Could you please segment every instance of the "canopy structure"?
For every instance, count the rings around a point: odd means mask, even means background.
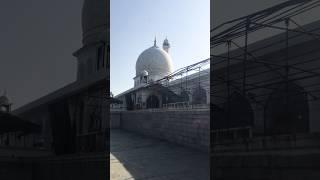
[[[316,0],[291,0],[287,1],[261,11],[223,23],[210,30],[213,35],[210,40],[211,49],[220,45],[234,40],[238,38],[248,36],[248,34],[264,28],[272,28],[282,30],[288,30],[293,32],[302,33],[317,37],[320,35],[307,32],[303,31],[303,28],[294,21],[293,22],[293,18],[297,16],[313,9],[320,6],[320,1]],[[299,29],[289,29],[277,26],[280,22],[289,21],[301,28]]]
[[[310,133],[310,123],[318,121],[314,106],[320,99],[319,79],[320,75],[319,57],[320,21],[314,17],[312,22],[300,24],[298,20],[307,17],[311,11],[319,10],[320,0],[290,0],[258,12],[223,23],[211,29],[211,37],[210,41],[211,49],[210,69],[211,93],[211,102],[214,103],[212,110],[215,115],[214,129],[227,129],[234,133],[234,128],[252,128],[258,132],[256,135],[268,136],[270,135],[285,134]]]
[[[20,118],[9,113],[0,112],[0,133],[16,132],[31,133],[36,133],[40,131],[40,126],[31,122],[24,120]]]

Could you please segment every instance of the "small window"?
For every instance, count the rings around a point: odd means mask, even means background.
[[[103,67],[105,66],[104,55],[104,46],[100,46],[98,49],[97,60],[97,70],[98,70]]]

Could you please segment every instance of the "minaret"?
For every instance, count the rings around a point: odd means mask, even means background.
[[[166,38],[163,43],[163,50],[165,50],[168,54],[169,52],[170,45],[168,39]]]
[[[156,42],[156,38],[155,36],[154,43],[154,47],[157,47]]]
[[[109,54],[109,44],[110,40],[107,35],[107,27],[108,19],[106,15],[109,8],[104,7],[109,6],[106,0],[83,0],[82,17],[82,40],[83,44],[81,48],[74,53],[73,54],[77,59],[78,64],[77,81],[84,81],[88,79],[106,77],[109,71],[109,66],[108,68],[109,60],[108,58]]]

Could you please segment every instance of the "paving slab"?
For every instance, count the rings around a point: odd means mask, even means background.
[[[113,180],[185,180],[209,180],[209,154],[185,147],[173,144],[165,141],[144,136],[128,132],[123,130],[113,129],[110,135],[110,179]]]

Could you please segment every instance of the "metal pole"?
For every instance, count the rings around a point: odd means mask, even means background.
[[[245,37],[245,43],[244,52],[243,67],[243,90],[242,88],[243,92],[242,91],[243,95],[244,96],[245,96],[246,88],[246,65],[248,50],[248,33],[250,26],[250,22],[249,17],[246,22]]]
[[[201,88],[200,84],[201,86],[200,81],[200,66],[198,69],[198,89],[199,87],[198,91],[199,89],[198,94],[199,102],[197,103],[201,103],[201,99],[203,99],[199,96],[201,96],[200,91],[200,86]]]
[[[266,123],[266,108],[267,110],[266,106],[267,107],[266,103],[263,108],[263,124],[264,132],[264,136],[265,138],[267,134],[266,130],[267,132]]]
[[[199,67],[198,70],[198,78],[199,82],[198,80],[199,88],[201,84],[200,81],[200,68],[202,67]]]
[[[286,82],[285,87],[285,94],[286,92],[285,99],[285,113],[286,113],[285,117],[287,121],[289,118],[288,100],[289,86],[289,55],[289,18],[285,20],[286,30],[286,40],[285,61],[286,65],[285,66],[285,74],[286,72],[285,79]]]
[[[228,128],[229,116],[229,111],[230,107],[229,109],[230,103],[230,51],[231,43],[229,40],[227,43],[227,119],[226,124]]]
[[[187,68],[186,71],[186,92],[188,87],[188,81],[187,83],[188,79],[188,74],[189,68]]]

